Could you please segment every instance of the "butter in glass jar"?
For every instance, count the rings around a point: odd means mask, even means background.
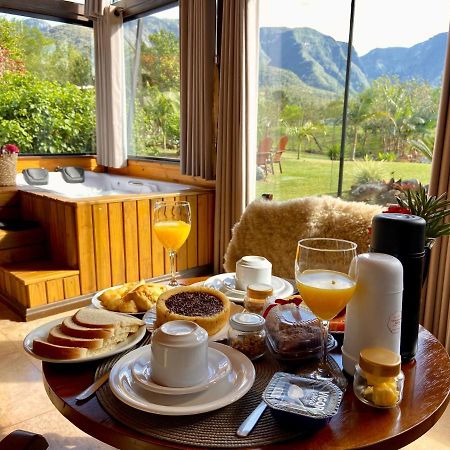
[[[258,314],[262,315],[264,311],[269,298],[273,295],[273,289],[271,285],[260,283],[254,283],[248,285],[246,295],[244,299],[244,308],[249,312]]]
[[[400,355],[387,349],[379,347],[374,347],[361,350],[358,363],[355,368],[355,372],[353,386],[355,394],[363,403],[380,408],[391,408],[397,406],[401,401],[403,392],[404,376],[401,370],[401,359]]]

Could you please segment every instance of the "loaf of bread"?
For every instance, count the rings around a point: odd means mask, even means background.
[[[62,323],[51,328],[46,339],[33,339],[33,352],[41,357],[64,360],[81,358],[105,352],[109,350],[135,332],[145,323],[136,318],[95,308],[81,308],[74,316],[64,319]]]
[[[182,286],[170,290],[160,295],[156,305],[156,318],[155,327],[158,327],[164,323],[174,320],[188,320],[196,323],[207,331],[210,337],[222,329],[228,322],[230,314],[230,302],[226,296],[219,291],[205,287],[186,287]]]

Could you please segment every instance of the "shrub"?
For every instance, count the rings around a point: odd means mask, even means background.
[[[354,167],[353,173],[353,177],[357,185],[372,183],[383,181],[385,177],[385,172],[383,164],[383,161],[374,161],[366,156],[363,161],[357,162]]]

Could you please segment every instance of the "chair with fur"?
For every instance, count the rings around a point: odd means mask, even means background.
[[[344,239],[357,243],[359,254],[367,251],[370,243],[369,230],[373,216],[381,211],[381,207],[358,202],[348,202],[332,196],[302,198],[285,201],[277,201],[257,200],[248,205],[239,222],[234,226],[231,240],[227,248],[224,260],[224,268],[226,272],[234,272],[236,262],[244,255],[257,255],[266,257],[272,264],[272,271],[273,275],[289,279],[294,279],[294,263],[298,240],[308,237],[326,237]]]

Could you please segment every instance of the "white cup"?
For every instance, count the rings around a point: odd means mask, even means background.
[[[243,256],[236,264],[236,289],[244,291],[246,290],[249,284],[258,283],[267,284],[271,285],[272,271],[272,264],[265,258],[261,256]]]
[[[188,387],[200,384],[206,380],[208,375],[208,333],[202,327],[191,321],[178,320],[165,323],[153,332],[151,343],[151,377],[154,382],[161,385],[171,387]]]

